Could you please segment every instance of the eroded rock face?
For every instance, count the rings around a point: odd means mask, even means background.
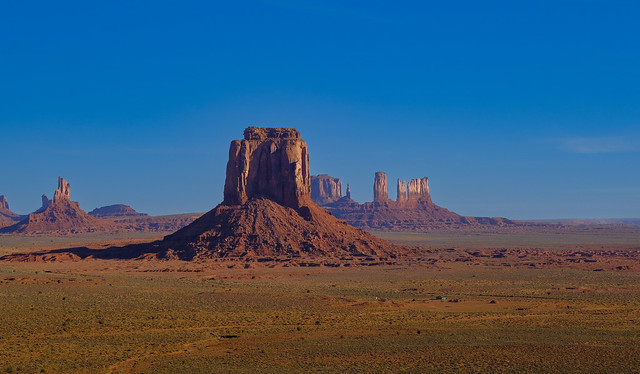
[[[250,127],[245,130],[243,140],[235,140],[231,142],[224,191],[224,205],[237,205],[246,203],[251,198],[265,197],[285,206],[297,209],[306,204],[310,197],[310,182],[308,149],[306,143],[301,139],[298,131],[290,128],[266,128]]]
[[[8,202],[5,196],[4,195],[0,195],[0,210],[10,210]]]
[[[403,203],[406,202],[407,198],[407,185],[406,181],[403,181],[399,179],[397,181],[397,200],[395,200],[399,203]]]
[[[346,193],[345,197],[349,199],[351,198],[351,192],[349,184],[347,184]]]
[[[416,201],[422,199],[430,199],[430,195],[429,188],[428,179],[429,178],[425,177],[420,179],[412,179],[408,186],[408,201]]]
[[[70,185],[67,181],[60,177],[58,177],[58,187],[54,194],[54,198],[53,201],[55,202],[59,202],[63,200],[70,201]]]
[[[311,176],[311,199],[318,204],[322,205],[334,202],[338,200],[342,197],[342,184],[340,178],[335,178],[325,174],[315,176]]]
[[[374,202],[389,202],[388,193],[387,178],[386,173],[382,172],[376,172],[374,182]]]

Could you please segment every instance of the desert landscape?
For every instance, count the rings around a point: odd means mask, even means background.
[[[361,206],[349,202],[349,215],[362,210],[376,219],[358,219],[353,224],[372,230],[367,233],[331,215],[351,197],[342,195],[340,181],[334,177],[318,192],[317,177],[310,177],[306,144],[295,129],[248,127],[243,139],[231,142],[223,202],[209,213],[154,218],[120,205],[86,213],[70,199],[70,184],[60,177],[54,199],[40,210],[5,228],[0,236],[0,361],[5,372],[96,373],[373,372],[637,372],[640,362],[640,226],[616,223],[530,222],[460,216],[432,203],[425,177],[422,191],[396,203],[388,200],[383,172],[375,174],[376,201]],[[330,210],[317,206],[310,197],[323,198]],[[16,220],[23,216],[5,213]]]
[[[541,0],[527,2],[304,0],[50,2],[0,1],[0,370],[0,374],[424,373],[640,373],[640,50],[638,46],[640,2]]]

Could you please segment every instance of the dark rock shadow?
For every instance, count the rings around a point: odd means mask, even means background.
[[[94,249],[86,247],[81,247],[67,248],[45,251],[22,253],[14,253],[0,257],[0,261],[35,261],[39,260],[48,261],[54,260],[58,257],[63,257],[73,256],[83,260],[88,258],[101,259],[126,260],[144,258],[161,258],[165,252],[160,245],[161,241],[137,244],[133,244],[121,247],[113,247],[98,249]]]

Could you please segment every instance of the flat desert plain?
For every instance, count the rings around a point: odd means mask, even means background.
[[[640,228],[628,226],[575,227],[555,232],[470,232],[374,233],[395,243],[425,246],[416,258],[401,258],[393,265],[322,266],[322,262],[308,261],[305,266],[284,261],[223,261],[195,262],[148,260],[107,260],[93,259],[58,261],[0,262],[0,372],[13,373],[273,373],[300,372],[373,373],[384,372],[493,373],[640,372]],[[0,236],[0,255],[85,245],[97,249],[160,238],[133,234],[113,237],[85,236],[70,238]]]

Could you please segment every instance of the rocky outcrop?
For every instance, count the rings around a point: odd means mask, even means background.
[[[397,181],[397,198],[396,202],[399,203],[403,203],[407,201],[407,185],[406,181],[401,181],[399,178]]]
[[[223,204],[228,205],[244,204],[253,198],[267,198],[279,204],[296,209],[306,204],[305,198],[309,198],[310,190],[310,180],[308,151],[306,143],[302,140],[298,131],[290,128],[267,128],[249,127],[244,132],[244,139],[231,141],[227,169],[227,175],[224,188],[224,199]]]
[[[4,195],[0,195],[0,228],[8,226],[13,224],[20,219],[21,216],[11,211],[9,207],[8,201]]]
[[[334,202],[338,200],[342,197],[342,183],[339,178],[335,178],[325,174],[311,176],[311,199],[318,204],[322,205]]]
[[[120,217],[129,217],[148,216],[148,214],[143,213],[139,213],[129,206],[121,204],[114,205],[106,206],[97,208],[87,213],[92,216],[101,218]]]
[[[54,203],[59,202],[66,201],[70,201],[70,185],[67,181],[60,177],[58,177],[58,187],[54,194],[54,198],[53,201]]]
[[[52,204],[53,201],[52,200],[48,198],[46,194],[43,194],[41,197],[42,202],[42,206],[37,210],[33,213],[38,213],[42,212],[48,207]]]
[[[161,257],[187,260],[209,258],[248,258],[256,256],[305,257],[344,258],[354,256],[395,257],[399,248],[335,218],[331,214],[314,203],[310,196],[310,182],[307,146],[296,129],[262,128],[251,127],[245,130],[244,139],[231,141],[223,202],[188,226],[165,238],[162,242],[154,244],[153,251],[157,251]]]
[[[99,231],[108,231],[113,229],[114,223],[109,221],[93,217],[89,215],[80,208],[78,202],[74,202],[70,200],[70,185],[64,179],[59,177],[58,180],[58,189],[55,191],[53,203],[43,194],[43,207],[37,211],[28,215],[25,219],[12,226],[3,228],[0,232],[28,234],[50,234],[65,235],[84,232]]]
[[[413,179],[409,182],[408,187],[408,201],[429,200],[431,199],[430,196],[429,186],[427,177],[419,179]]]
[[[407,184],[404,180],[397,179],[397,201],[388,200],[386,188],[386,174],[378,171],[375,176],[374,187],[374,201],[360,204],[350,199],[341,199],[336,202],[324,205],[335,216],[346,221],[350,224],[365,229],[400,231],[410,231],[449,228],[456,228],[472,226],[495,226],[518,225],[513,221],[498,217],[464,217],[448,210],[433,203],[430,194],[428,178],[413,179]]]
[[[351,193],[350,186],[351,185],[347,184],[346,193],[345,197],[349,199],[351,199]]]
[[[388,194],[387,178],[386,173],[382,172],[376,172],[375,174],[373,190],[374,200],[372,201],[377,202],[384,203],[389,201]]]

